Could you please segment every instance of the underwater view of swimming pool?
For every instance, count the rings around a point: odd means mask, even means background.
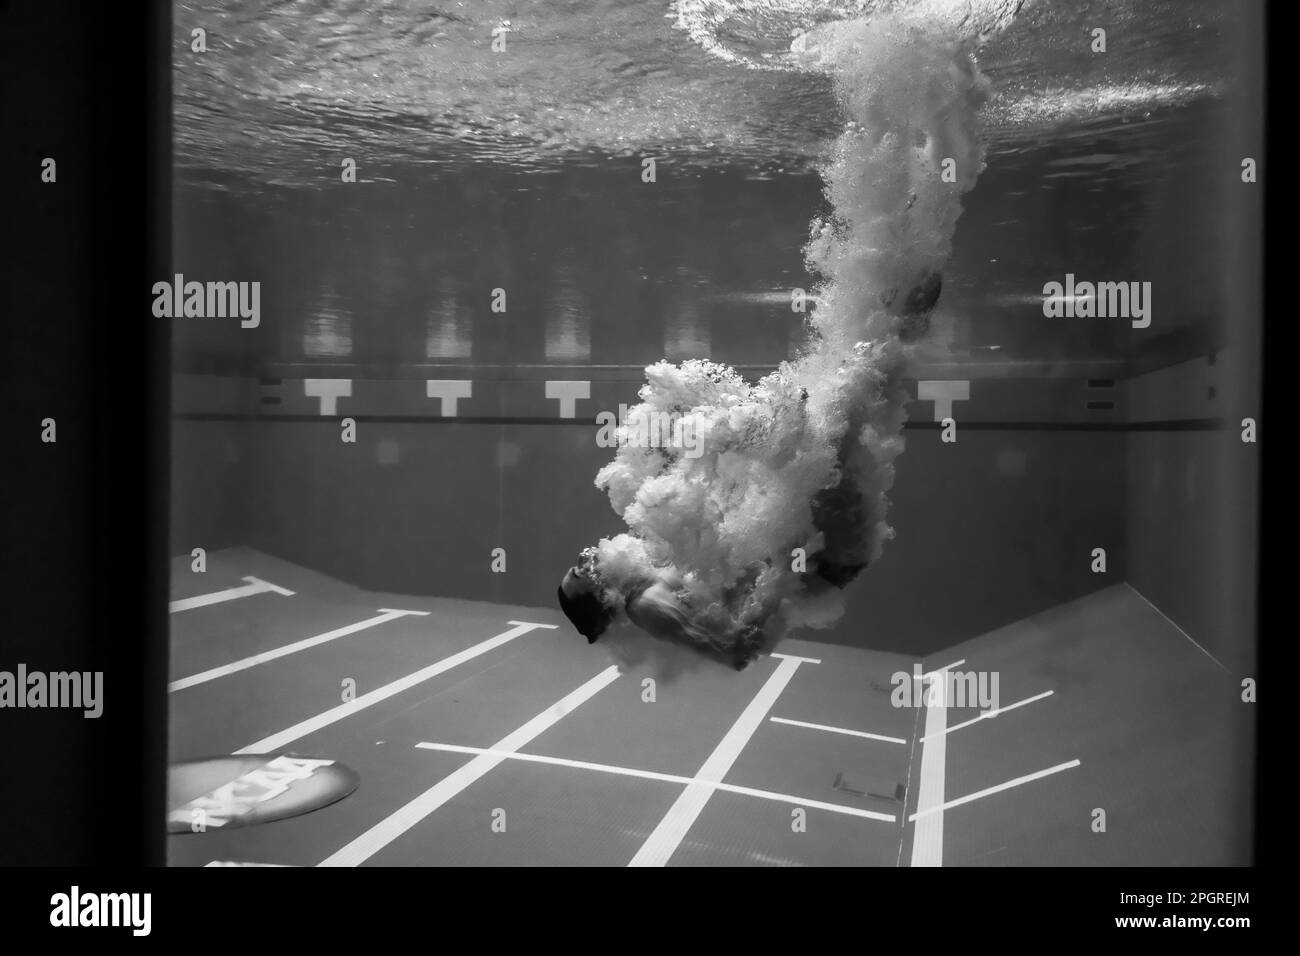
[[[154,311],[172,326],[170,755],[175,769],[207,755],[311,755],[351,769],[356,789],[265,822],[252,807],[284,792],[245,788],[236,812],[213,796],[222,780],[200,774],[172,784],[170,862],[335,865],[1238,865],[1250,862],[1254,719],[1241,694],[1256,662],[1261,290],[1262,10],[1209,0],[674,0],[474,1],[177,0],[173,9],[173,278],[155,287]]]

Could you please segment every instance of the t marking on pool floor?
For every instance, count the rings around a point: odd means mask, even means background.
[[[1054,691],[1049,690],[987,712],[952,727],[947,726],[947,689],[940,676],[966,661],[962,660],[925,674],[923,679],[930,689],[925,696],[925,731],[918,743],[922,750],[917,811],[908,816],[906,821],[915,824],[911,866],[943,866],[944,812],[950,809],[979,799],[1080,765],[1077,759],[1033,773],[951,800],[945,800],[945,770],[947,738],[953,732],[1053,695]]]
[[[175,613],[246,597],[262,593],[274,593],[284,596],[294,596],[295,592],[251,576],[245,576],[240,579],[250,583],[245,585],[169,602],[169,613]]]

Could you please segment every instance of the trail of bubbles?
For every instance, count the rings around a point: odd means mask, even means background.
[[[749,660],[793,627],[829,627],[843,613],[844,586],[878,557],[893,531],[886,520],[895,459],[902,450],[906,397],[899,376],[938,296],[938,277],[949,253],[963,194],[973,187],[984,163],[978,112],[990,89],[973,61],[969,44],[934,22],[878,17],[827,24],[810,33],[801,53],[810,67],[830,72],[850,121],[824,174],[832,215],[813,221],[804,255],[819,280],[809,324],[815,335],[803,354],[751,386],[732,368],[708,361],[660,362],[647,369],[647,382],[619,434],[620,448],[595,479],[629,529],[583,552],[608,608],[619,610],[654,581],[671,591],[683,631],[704,650]],[[651,448],[634,441],[635,422],[672,419],[694,440],[689,454],[667,442]],[[620,637],[623,658],[645,652]]]

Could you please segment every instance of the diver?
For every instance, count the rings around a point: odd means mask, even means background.
[[[754,624],[705,625],[677,595],[677,577],[668,569],[638,582],[624,595],[612,596],[602,583],[594,561],[594,549],[585,549],[578,565],[569,569],[557,590],[560,607],[579,632],[592,644],[622,616],[652,638],[685,647],[700,655],[740,671],[761,653],[764,640],[761,628]]]
[[[777,608],[763,608],[749,620],[704,620],[679,597],[680,578],[671,567],[621,590],[607,587],[601,578],[592,547],[584,550],[578,564],[568,570],[557,590],[558,604],[573,625],[592,644],[622,617],[653,638],[681,646],[741,671],[767,649],[768,638],[762,625]],[[861,551],[870,527],[881,516],[871,514],[852,466],[862,422],[853,417],[838,450],[838,483],[819,492],[811,503],[814,526],[822,535],[823,547],[809,556],[810,568],[799,576],[807,595],[847,586],[869,565],[868,556]],[[899,318],[898,337],[908,342],[925,336],[943,284],[939,272],[929,272],[902,297],[892,294],[882,305]]]

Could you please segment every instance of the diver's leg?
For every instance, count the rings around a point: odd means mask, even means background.
[[[868,419],[867,411],[859,406],[850,411],[848,425],[838,447],[838,483],[817,493],[812,502],[812,515],[814,526],[822,534],[823,548],[810,556],[815,566],[803,578],[813,594],[823,592],[827,584],[842,590],[869,566],[869,542],[876,519],[870,504],[861,491],[859,477],[855,470],[861,448],[860,439],[861,432]]]
[[[823,535],[823,548],[811,556],[815,564],[814,572],[817,577],[837,588],[843,588],[868,566],[860,550],[870,530],[865,501],[855,482],[847,461],[842,460],[840,466],[840,479],[837,485],[818,493],[813,502],[812,510],[814,525]],[[846,438],[846,442],[857,440]]]
[[[905,341],[912,341],[922,337],[929,332],[931,316],[939,298],[942,288],[942,275],[936,271],[928,274],[897,302],[897,313],[903,317],[898,336]]]

